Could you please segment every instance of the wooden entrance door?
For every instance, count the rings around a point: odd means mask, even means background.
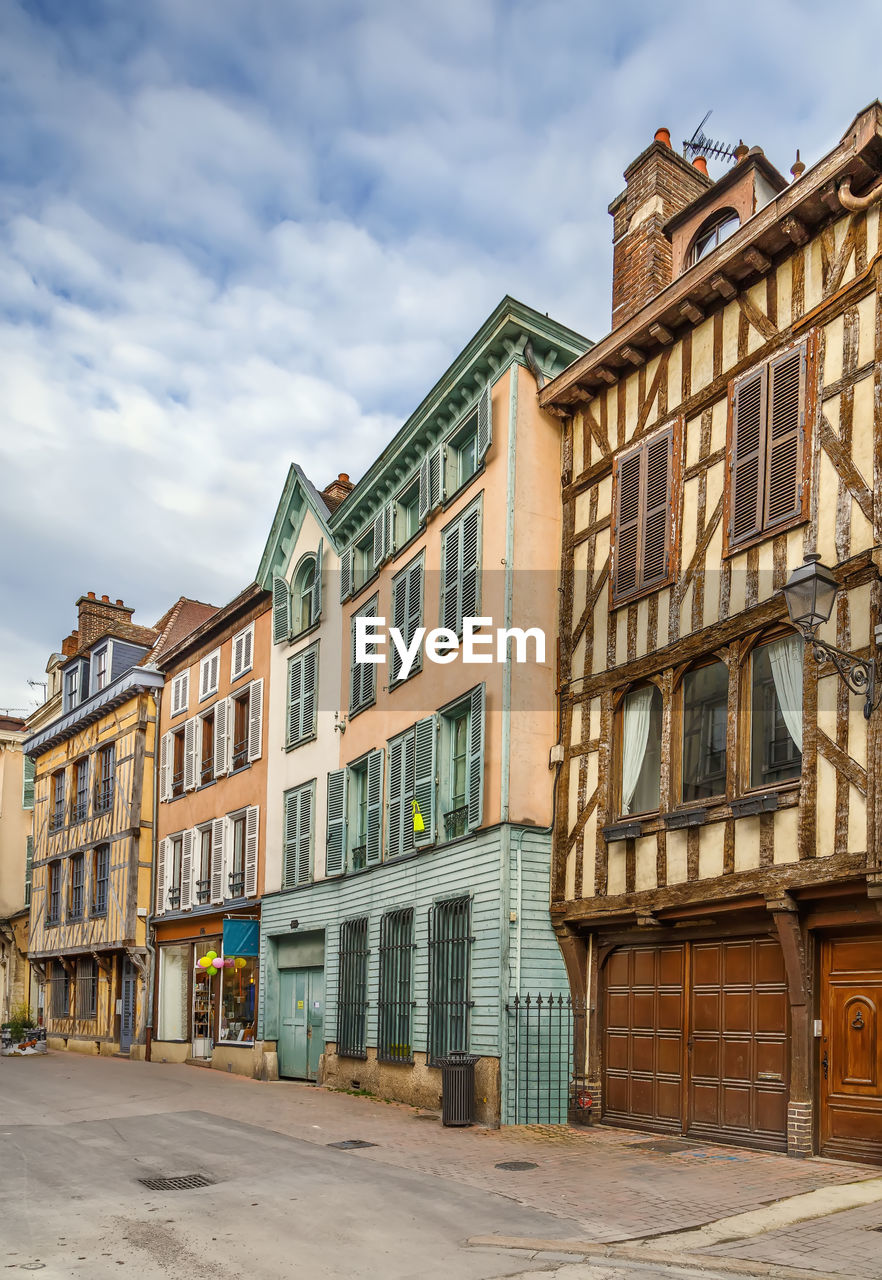
[[[882,937],[859,939],[833,939],[825,942],[822,951],[822,1029],[819,1079],[820,1095],[820,1148],[823,1155],[882,1163]]]
[[[769,937],[619,948],[610,956],[605,969],[604,1083],[603,1114],[610,1121],[703,1138],[785,1150],[788,1089],[788,1010],[786,980],[779,943]]]

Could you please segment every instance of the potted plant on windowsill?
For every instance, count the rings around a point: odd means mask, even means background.
[[[5,1056],[29,1056],[47,1052],[45,1028],[38,1027],[30,1009],[25,1002],[11,1008],[9,1019],[0,1029],[0,1055]]]

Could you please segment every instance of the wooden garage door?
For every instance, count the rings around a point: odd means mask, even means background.
[[[788,1007],[781,949],[775,939],[761,938],[618,949],[610,956],[604,971],[604,1117],[613,1122],[777,1149],[786,1148]]]

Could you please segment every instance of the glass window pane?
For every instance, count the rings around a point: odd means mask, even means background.
[[[258,957],[237,957],[233,967],[226,966],[222,971],[222,998],[220,1040],[236,1042],[253,1042],[255,1032],[255,1016],[258,973]]]
[[[801,772],[802,684],[802,642],[786,637],[755,649],[752,659],[751,787],[759,787],[775,784],[799,777]]]
[[[658,809],[660,788],[662,701],[660,690],[654,686],[646,686],[629,693],[624,699],[621,716],[621,753],[622,815],[652,812]]]
[[[686,801],[725,794],[728,672],[723,663],[716,661],[687,673],[683,682],[683,738],[682,799]]]
[[[188,973],[191,948],[189,944],[162,946],[159,950],[159,988],[157,1040],[183,1040],[187,1038]]]

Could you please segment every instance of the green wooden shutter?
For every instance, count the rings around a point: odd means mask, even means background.
[[[318,649],[313,646],[302,653],[302,697],[300,721],[300,731],[302,741],[314,737],[316,732],[318,659]]]
[[[284,847],[283,888],[293,888],[297,882],[297,861],[298,839],[299,805],[299,796],[296,790],[285,793],[284,799]]]
[[[492,441],[492,413],[491,388],[488,384],[481,394],[478,405],[477,439],[476,444],[476,455],[479,462],[485,457]]]
[[[732,438],[729,459],[730,506],[729,513],[729,538],[733,545],[748,540],[761,531],[763,516],[763,473],[765,458],[767,371],[763,368],[741,379],[735,386],[733,409]]]
[[[327,787],[327,831],[325,865],[326,876],[340,875],[345,870],[347,798],[347,770],[343,768],[329,772]]]
[[[424,826],[423,832],[414,832],[414,844],[418,846],[434,844],[435,835],[435,763],[436,717],[432,715],[417,722],[414,732],[414,797],[419,807]]]
[[[392,610],[393,624],[400,632],[406,642],[407,622],[407,600],[408,574],[406,570],[392,581]],[[390,641],[390,683],[395,683],[399,678],[402,664],[400,655],[397,648]]]
[[[387,834],[387,851],[390,858],[398,856],[403,850],[402,811],[402,787],[403,739],[399,737],[388,743],[389,762],[388,771],[388,811]]]
[[[33,759],[26,755],[23,758],[22,807],[26,809],[33,809],[34,805],[34,785],[35,763]]]
[[[429,507],[433,509],[444,501],[446,494],[446,445],[440,444],[428,457],[428,473]]]
[[[640,587],[645,587],[664,580],[668,575],[671,486],[671,474],[673,434],[670,428],[648,441],[645,448],[645,478],[642,508],[642,553]]]
[[[616,597],[625,596],[636,590],[638,583],[639,528],[641,504],[641,479],[643,450],[642,446],[616,460],[614,483],[615,492],[614,521],[614,593]]]
[[[423,602],[424,564],[422,556],[407,570],[407,589],[405,631],[406,642],[409,648],[422,622]],[[412,665],[412,673],[422,669],[422,649],[419,649]]]
[[[290,590],[286,579],[280,575],[274,575],[272,583],[273,639],[273,643],[280,643],[287,640],[291,629],[290,606]]]
[[[346,600],[352,591],[352,548],[347,548],[343,553],[340,560],[340,597],[341,601]]]
[[[315,571],[311,594],[311,622],[315,623],[320,618],[322,609],[322,579],[323,557],[323,539],[320,539],[316,552]]]
[[[377,865],[382,859],[382,819],[384,751],[380,749],[369,752],[367,763],[367,818],[366,865]]]
[[[385,510],[385,541],[386,555],[390,557],[396,548],[395,524],[396,502],[387,503]]]
[[[768,376],[768,421],[766,443],[767,449],[764,524],[770,528],[797,517],[802,508],[802,456],[805,413],[805,348],[801,346],[770,362]]]
[[[385,538],[386,523],[385,518],[385,508],[383,508],[375,518],[373,524],[373,545],[372,558],[373,568],[376,570],[384,560],[386,555]]]
[[[485,686],[481,684],[470,694],[468,781],[468,821],[470,830],[481,826],[483,814],[484,750]]]
[[[444,531],[442,550],[441,581],[441,619],[443,627],[458,633],[461,615],[460,606],[460,574],[461,558],[460,554],[461,534],[460,522],[457,522]]]
[[[298,654],[289,660],[288,669],[288,681],[287,730],[287,744],[291,745],[301,740],[303,673],[302,655]]]
[[[401,816],[402,828],[402,852],[411,851],[415,846],[413,825],[412,804],[415,793],[415,730],[410,730],[402,739],[402,812]]]
[[[424,457],[420,464],[419,481],[418,515],[421,523],[426,519],[430,508],[429,457]]]
[[[476,505],[463,513],[461,533],[462,554],[459,628],[461,632],[463,618],[477,616],[480,606],[480,589],[481,507]]]
[[[297,843],[297,884],[308,884],[312,877],[311,856],[312,832],[312,789],[311,784],[300,788],[299,795],[299,809]]]

